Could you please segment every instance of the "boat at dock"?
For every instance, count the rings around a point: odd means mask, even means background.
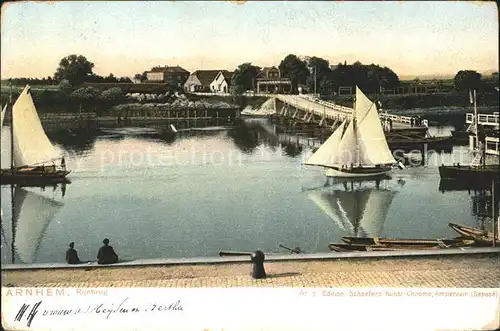
[[[11,108],[10,145],[9,154],[11,162],[10,168],[4,168],[0,170],[0,174],[1,184],[6,184],[19,183],[28,184],[33,183],[37,184],[67,182],[66,176],[71,172],[66,169],[64,157],[57,151],[48,138],[42,126],[33,101],[28,84],[21,93],[14,104],[10,107],[5,107],[2,116],[2,121],[1,125],[3,130],[3,119],[8,108]],[[60,161],[60,166],[56,166],[55,161]],[[2,140],[7,138],[4,134],[2,134]]]
[[[376,104],[367,98],[360,89],[356,85],[356,99],[352,118],[349,123],[345,119],[333,133],[304,164],[324,167],[326,177],[347,177],[351,178],[372,176],[377,175],[384,175],[391,171],[398,163],[394,158],[388,146],[385,134],[381,124],[377,109]]]
[[[491,232],[484,230],[471,227],[457,224],[453,223],[449,223],[449,226],[455,231],[460,234],[462,238],[466,239],[470,239],[474,240],[478,244],[488,246],[492,246],[494,237],[497,242],[498,240],[498,233],[496,236]]]
[[[475,244],[475,240],[459,239],[461,240],[453,239],[443,239],[441,240],[436,240],[434,244],[421,243],[403,244],[378,244],[374,243],[370,244],[356,243],[330,243],[328,246],[331,251],[343,252],[348,251],[388,251],[411,250],[434,250],[451,248],[466,247],[472,246]]]
[[[451,150],[453,146],[453,140],[452,136],[438,137],[423,137],[401,134],[394,134],[387,137],[387,141],[388,145],[391,150],[395,150],[397,149],[406,151],[417,150],[422,150],[424,147],[428,150]]]
[[[347,244],[362,245],[387,245],[403,247],[412,247],[435,246],[443,246],[458,245],[463,244],[464,240],[463,238],[459,239],[416,239],[394,238],[361,237],[342,237],[342,241]]]
[[[447,166],[443,165],[439,167],[439,174],[442,179],[454,179],[458,180],[460,179],[469,182],[489,182],[500,179],[500,165],[495,164],[485,165],[463,165],[458,164],[451,166]]]
[[[497,160],[492,164],[486,164],[486,136],[484,128],[479,122],[479,117],[477,112],[476,91],[470,93],[471,101],[474,105],[474,115],[473,122],[471,126],[471,130],[474,137],[474,151],[473,149],[474,159],[470,165],[462,165],[458,164],[448,165],[441,165],[439,168],[439,172],[441,179],[454,179],[469,182],[489,182],[500,179],[500,165]]]

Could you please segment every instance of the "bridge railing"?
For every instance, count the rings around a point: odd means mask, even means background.
[[[324,104],[322,108],[317,106],[320,104],[316,101],[311,108],[310,104],[302,102],[304,98],[301,98],[296,96],[292,97],[288,96],[284,97],[285,96],[277,96],[280,100],[296,108],[298,108],[304,111],[312,113],[316,115],[321,116],[327,119],[338,120],[342,120],[346,118],[350,118],[352,115],[352,110],[348,111],[339,111],[338,109],[334,109],[325,105]]]
[[[500,117],[498,113],[494,114],[478,114],[478,123],[484,125],[489,125],[494,126],[499,125],[499,117]],[[466,116],[466,123],[469,124],[473,123],[474,115],[473,113],[467,113]]]
[[[411,124],[411,117],[399,115],[390,114],[384,113],[380,113],[379,116],[380,118],[385,119],[390,119],[393,121],[399,122],[402,123]]]

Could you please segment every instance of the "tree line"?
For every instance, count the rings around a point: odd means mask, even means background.
[[[307,57],[302,59],[293,54],[288,54],[280,63],[278,67],[282,78],[286,77],[290,79],[292,92],[297,93],[300,88],[305,89],[311,93],[315,91],[320,94],[330,94],[337,90],[341,86],[359,86],[368,93],[374,93],[379,92],[381,87],[386,88],[393,88],[399,85],[400,81],[397,75],[392,69],[373,64],[365,65],[358,61],[352,64],[340,63],[332,67],[328,60],[318,57]],[[231,81],[233,94],[239,94],[243,91],[255,88],[256,81],[262,68],[252,65],[252,63],[242,63],[236,70]]]
[[[390,68],[371,63],[367,65],[357,61],[352,64],[341,63],[331,66],[328,60],[315,56],[301,58],[293,54],[288,54],[280,63],[278,67],[282,78],[289,78],[291,82],[292,93],[298,93],[299,87],[311,93],[315,91],[320,94],[332,94],[342,86],[348,86],[353,87],[357,85],[367,93],[379,93],[382,88],[391,89],[400,86],[400,80],[397,74]],[[93,72],[94,64],[88,60],[85,56],[72,54],[61,59],[53,77],[40,78],[10,78],[11,83],[17,85],[53,85],[65,80],[72,86],[79,86],[86,82],[93,83],[133,83],[128,77],[117,78],[111,72],[107,77],[99,76]],[[248,62],[238,66],[231,79],[231,92],[235,95],[239,95],[248,90],[255,90],[259,73],[263,69]],[[471,89],[483,90],[491,89],[492,84],[484,79],[478,72],[470,70],[460,70],[453,79],[456,91],[465,91]],[[147,71],[135,75],[134,78],[141,81],[145,81]],[[493,78],[493,85],[498,85],[498,73],[494,73]]]
[[[328,94],[334,94],[340,86],[351,87],[358,86],[367,93],[380,93],[382,89],[392,89],[400,86],[401,82],[398,76],[391,68],[374,64],[367,65],[357,61],[352,64],[341,63],[331,66],[328,60],[317,57],[310,57],[300,58],[293,54],[288,54],[280,63],[278,67],[282,76],[290,79],[293,93],[297,93],[300,87],[307,89],[309,93]],[[473,89],[490,92],[498,85],[498,73],[494,73],[491,77],[486,78],[476,71],[470,70],[460,70],[453,79],[455,90],[461,92]],[[255,85],[262,68],[251,63],[244,63],[239,65],[231,79],[233,95],[239,95],[248,90],[255,90]],[[418,83],[418,79],[414,82]]]

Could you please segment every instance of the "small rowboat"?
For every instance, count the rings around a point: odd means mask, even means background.
[[[492,245],[493,240],[494,236],[491,232],[484,230],[452,223],[449,223],[449,225],[452,229],[458,233],[465,239],[470,239],[474,240],[477,244],[486,245]],[[498,234],[495,239],[498,240]]]
[[[464,238],[452,239],[405,239],[397,238],[357,237],[342,237],[342,241],[347,244],[375,245],[382,245],[405,246],[434,246],[438,245],[445,246],[455,245],[463,243]]]
[[[475,244],[475,240],[463,240],[465,239],[457,240],[451,239],[449,240],[442,240],[435,244],[419,244],[405,245],[383,244],[355,244],[337,243],[329,244],[328,246],[331,251],[343,252],[346,251],[387,251],[410,250],[430,250],[451,248],[460,247],[466,247],[471,246]]]

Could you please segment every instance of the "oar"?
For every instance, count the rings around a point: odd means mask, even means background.
[[[293,254],[296,253],[294,254],[306,253],[299,248],[301,247],[297,247],[294,249],[289,248],[283,245],[279,244],[280,247],[285,249],[289,251]]]

